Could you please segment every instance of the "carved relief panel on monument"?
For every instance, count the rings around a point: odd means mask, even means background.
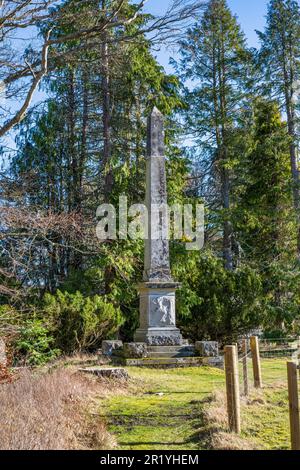
[[[156,327],[160,327],[175,326],[175,297],[171,295],[151,295],[150,304],[150,319],[151,325],[149,326]]]

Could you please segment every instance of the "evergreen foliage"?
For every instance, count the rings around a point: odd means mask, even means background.
[[[170,244],[174,278],[183,284],[176,297],[179,325],[185,336],[193,340],[208,339],[229,342],[258,327],[268,334],[299,333],[299,256],[300,238],[298,150],[298,120],[299,104],[297,84],[300,79],[300,10],[295,0],[270,0],[265,31],[258,33],[262,45],[258,51],[249,49],[241,27],[224,0],[208,0],[203,12],[179,39],[179,59],[173,61],[175,74],[167,74],[155,57],[154,39],[144,32],[154,17],[141,11],[129,0],[123,1],[114,25],[95,36],[87,36],[84,46],[75,32],[91,29],[102,23],[117,3],[110,0],[66,1],[54,8],[51,16],[37,25],[42,35],[52,27],[51,66],[43,84],[46,99],[31,110],[18,126],[16,141],[17,147],[1,177],[1,195],[0,334],[5,336],[13,347],[16,360],[38,365],[60,354],[99,348],[102,339],[119,337],[130,342],[138,325],[138,297],[136,286],[143,277],[143,242],[139,240],[112,240],[100,243],[95,234],[97,207],[104,202],[112,203],[118,209],[119,196],[127,195],[129,205],[143,202],[145,190],[146,119],[154,105],[165,115],[168,196],[170,203],[206,203],[205,249],[201,252],[186,252],[183,239]],[[64,42],[59,39],[74,33],[74,39]]]

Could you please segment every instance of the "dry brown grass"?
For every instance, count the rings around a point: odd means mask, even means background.
[[[0,384],[7,383],[11,382],[13,380],[13,376],[12,375],[7,367],[1,364],[0,365]]]
[[[59,369],[41,373],[34,373],[27,370],[22,371],[16,381],[0,385],[0,449],[14,450],[95,449],[110,449],[114,447],[114,440],[106,430],[104,422],[98,417],[96,413],[92,413],[94,404],[93,399],[108,386],[89,377],[82,375],[69,368],[57,368]]]
[[[258,450],[254,443],[247,439],[240,437],[235,434],[228,431],[228,419],[226,407],[226,394],[222,391],[216,391],[213,395],[211,402],[204,408],[204,422],[209,430],[210,438],[210,445],[212,449],[217,450]]]

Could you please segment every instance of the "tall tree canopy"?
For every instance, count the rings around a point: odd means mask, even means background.
[[[290,161],[291,175],[293,182],[293,197],[297,220],[299,233],[298,238],[298,256],[300,252],[300,199],[298,154],[299,102],[300,64],[300,10],[299,3],[294,0],[271,0],[268,7],[267,24],[265,31],[258,33],[262,46],[259,54],[260,64],[265,77],[265,88],[271,96],[279,100],[287,117],[287,125],[290,138]]]
[[[173,0],[166,14],[156,17],[144,11],[144,1],[116,0],[13,1],[0,4],[0,46],[4,52],[0,67],[0,76],[6,87],[9,100],[0,110],[0,135],[4,136],[14,127],[16,145],[0,176],[1,205],[0,248],[0,335],[5,335],[13,346],[15,359],[41,363],[65,352],[96,349],[104,337],[118,337],[131,341],[138,324],[138,298],[135,285],[142,279],[143,245],[142,240],[120,239],[101,242],[96,238],[97,208],[101,203],[112,203],[118,210],[119,196],[127,195],[129,204],[144,202],[145,188],[146,122],[154,105],[165,115],[168,196],[170,203],[205,203],[205,245],[202,252],[185,252],[185,238],[170,242],[173,276],[183,284],[177,295],[179,325],[187,338],[232,341],[258,327],[269,333],[275,330],[281,335],[300,332],[299,261],[300,234],[298,154],[299,6],[294,0],[270,0],[266,29],[260,34],[260,50],[249,49],[241,27],[224,0]],[[154,55],[161,41],[178,47],[173,74],[167,73]],[[36,40],[19,49],[15,33],[29,28]],[[31,99],[40,86],[41,102],[32,107]],[[19,102],[10,107],[9,98]]]
[[[230,218],[232,175],[235,163],[234,135],[239,124],[242,110],[247,96],[251,66],[251,53],[247,50],[245,38],[236,19],[231,13],[225,0],[210,0],[201,21],[188,31],[186,40],[181,43],[181,60],[178,66],[182,79],[187,83],[185,97],[187,105],[186,117],[186,125],[190,136],[195,142],[193,149],[197,156],[199,162],[197,166],[204,191],[203,196],[207,196],[211,208],[218,211],[218,220],[222,223],[223,237],[222,250],[226,269],[233,269],[232,238],[232,228]],[[219,231],[219,223],[215,227]]]

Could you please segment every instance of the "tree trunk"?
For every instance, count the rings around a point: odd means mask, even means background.
[[[285,105],[288,127],[288,132],[291,139],[290,148],[291,173],[293,188],[293,196],[294,208],[296,216],[297,226],[297,249],[298,259],[300,259],[300,216],[299,212],[300,206],[299,177],[299,172],[297,158],[296,133],[295,126],[295,106],[293,103],[293,86],[294,77],[292,61],[287,59],[287,46],[284,34],[282,34],[282,45],[283,55],[282,59],[283,63],[284,89],[285,97]]]
[[[73,211],[75,207],[76,194],[76,186],[77,168],[76,155],[75,142],[76,138],[75,129],[75,93],[74,72],[70,69],[68,80],[67,104],[68,110],[68,144],[67,148],[68,164],[68,210]]]
[[[102,103],[103,143],[103,165],[105,177],[104,178],[104,201],[108,204],[110,201],[110,195],[112,191],[113,183],[113,177],[111,165],[111,102],[110,87],[109,54],[107,38],[107,32],[105,31],[102,38],[101,54],[102,68]],[[114,270],[112,266],[106,266],[104,276],[105,290],[106,294],[111,293],[111,287],[114,277]],[[106,0],[102,0],[102,8],[105,12],[106,4]]]
[[[290,149],[291,174],[292,178],[293,188],[293,196],[294,208],[296,216],[297,226],[297,249],[298,257],[300,260],[300,216],[299,212],[300,206],[299,180],[299,173],[297,159],[296,135],[295,128],[295,123],[293,106],[289,99],[288,93],[286,93],[286,107],[288,126],[288,132],[291,138]]]
[[[221,153],[220,151],[221,159],[221,192],[222,204],[224,212],[223,217],[223,254],[225,269],[229,270],[233,270],[233,261],[231,241],[232,227],[229,219],[230,201],[230,173],[227,167],[228,162],[227,123],[228,118],[226,96],[226,71],[225,60],[224,43],[222,38],[220,45],[220,55],[219,78],[219,82],[220,94],[219,99],[220,103],[221,125]]]
[[[102,116],[103,128],[103,167],[105,172],[104,189],[104,198],[105,202],[109,202],[109,196],[112,190],[113,182],[113,178],[111,166],[111,111],[110,88],[109,66],[108,49],[108,45],[106,39],[107,38],[103,38],[102,51],[101,49],[102,69],[102,98],[103,112]],[[105,2],[103,2],[103,10],[105,6]]]
[[[232,270],[233,268],[232,245],[231,244],[232,227],[229,219],[230,199],[230,187],[229,172],[226,168],[222,168],[221,176],[222,182],[222,200],[223,208],[225,212],[223,223],[223,256],[225,265],[225,269]]]

